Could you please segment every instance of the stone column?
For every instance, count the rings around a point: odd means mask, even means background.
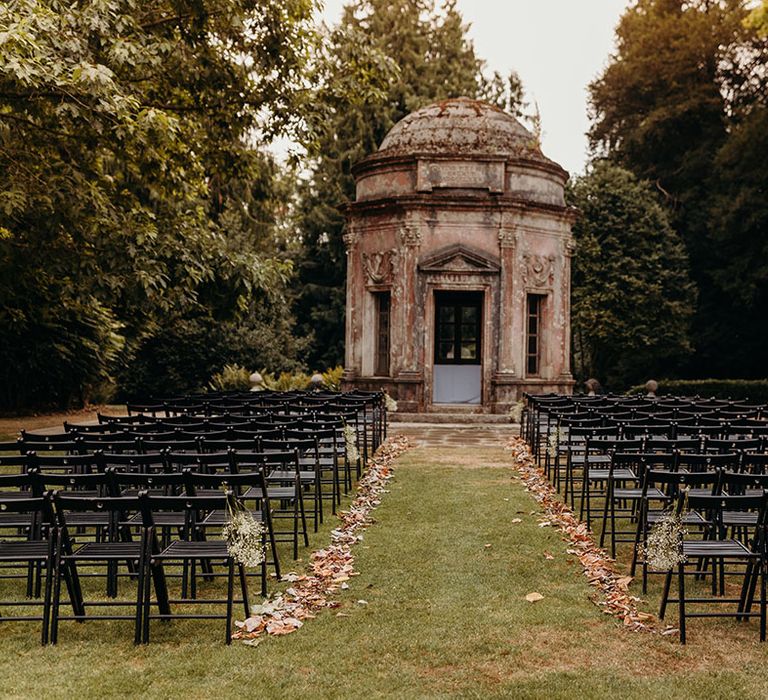
[[[515,399],[516,387],[518,380],[515,367],[515,347],[520,344],[515,342],[515,305],[514,292],[515,260],[518,237],[513,227],[500,222],[498,232],[500,265],[497,343],[497,360],[496,373],[492,376],[493,394],[493,412],[506,412]]]
[[[359,287],[361,283],[357,250],[359,238],[359,233],[356,226],[350,221],[346,226],[343,236],[346,249],[347,261],[345,332],[345,364],[343,381],[352,381],[361,374],[362,362],[360,343],[360,330],[358,326],[362,311],[357,302],[362,303],[363,299]]]
[[[562,309],[564,320],[564,330],[563,328],[561,367],[559,380],[567,382],[572,380],[572,374],[570,369],[571,317],[571,269],[572,259],[576,249],[575,241],[569,236],[562,243],[563,281],[561,286],[562,292]]]
[[[500,259],[499,332],[498,365],[498,374],[515,376],[514,341],[514,281],[517,234],[513,229],[501,226],[499,231]]]
[[[398,258],[399,262],[399,274],[393,282],[393,296],[392,355],[395,366],[393,367],[395,381],[398,385],[398,399],[405,411],[424,410],[421,388],[423,384],[423,373],[422,360],[416,352],[420,345],[418,334],[424,332],[424,310],[420,301],[417,297],[417,275],[418,257],[422,236],[420,228],[415,223],[407,222],[401,225],[398,232],[400,247]]]

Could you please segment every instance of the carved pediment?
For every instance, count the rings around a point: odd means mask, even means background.
[[[458,244],[443,249],[423,258],[419,264],[419,270],[423,272],[436,273],[491,274],[497,274],[500,268],[498,259],[483,253]]]

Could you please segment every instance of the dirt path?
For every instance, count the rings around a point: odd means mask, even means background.
[[[21,429],[30,430],[37,430],[62,428],[64,421],[83,423],[97,420],[97,413],[102,413],[110,415],[126,415],[126,409],[124,405],[105,405],[90,407],[86,409],[44,414],[8,417],[0,417],[0,435],[7,436],[3,439],[12,439],[17,436]]]

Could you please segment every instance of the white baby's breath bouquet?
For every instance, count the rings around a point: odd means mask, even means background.
[[[652,527],[648,535],[646,542],[642,547],[642,553],[647,564],[653,569],[660,571],[668,571],[687,561],[682,548],[683,540],[687,532],[683,525],[683,517],[681,513],[670,510],[665,512]]]
[[[522,416],[523,410],[525,405],[523,401],[518,401],[510,408],[509,415],[510,419],[512,423],[520,423]]]
[[[549,433],[548,437],[547,452],[550,456],[554,456],[557,452],[561,436],[559,428],[555,428],[554,430]]]
[[[347,459],[352,463],[356,463],[358,460],[360,455],[357,446],[357,434],[354,427],[345,423],[343,428],[343,432],[345,441]]]
[[[388,412],[395,412],[398,410],[398,406],[397,401],[394,400],[389,394],[385,392],[384,395],[384,399],[385,407]]]
[[[232,495],[227,501],[227,520],[222,529],[222,537],[226,541],[228,552],[235,562],[246,567],[257,567],[263,563],[265,556],[263,542],[264,526],[254,518],[253,513]]]

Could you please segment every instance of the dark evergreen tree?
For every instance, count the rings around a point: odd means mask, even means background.
[[[651,185],[638,179],[629,171],[606,161],[597,161],[587,175],[575,180],[568,190],[568,201],[581,212],[573,228],[578,250],[573,263],[572,320],[575,374],[580,381],[594,376],[609,388],[620,391],[647,378],[673,376],[690,350],[689,331],[695,300],[695,291],[688,274],[688,262],[684,244],[670,225],[667,215]]]
[[[607,157],[652,183],[662,196],[672,224],[685,240],[691,263],[691,273],[700,291],[693,333],[694,351],[683,371],[694,376],[760,376],[766,372],[761,358],[768,318],[765,301],[765,273],[758,256],[765,248],[768,237],[764,222],[766,164],[759,147],[764,143],[764,109],[768,86],[768,51],[764,27],[765,7],[759,8],[748,18],[748,3],[738,0],[640,0],[626,11],[618,26],[616,52],[602,76],[590,86],[593,124],[590,135],[595,154]]]

